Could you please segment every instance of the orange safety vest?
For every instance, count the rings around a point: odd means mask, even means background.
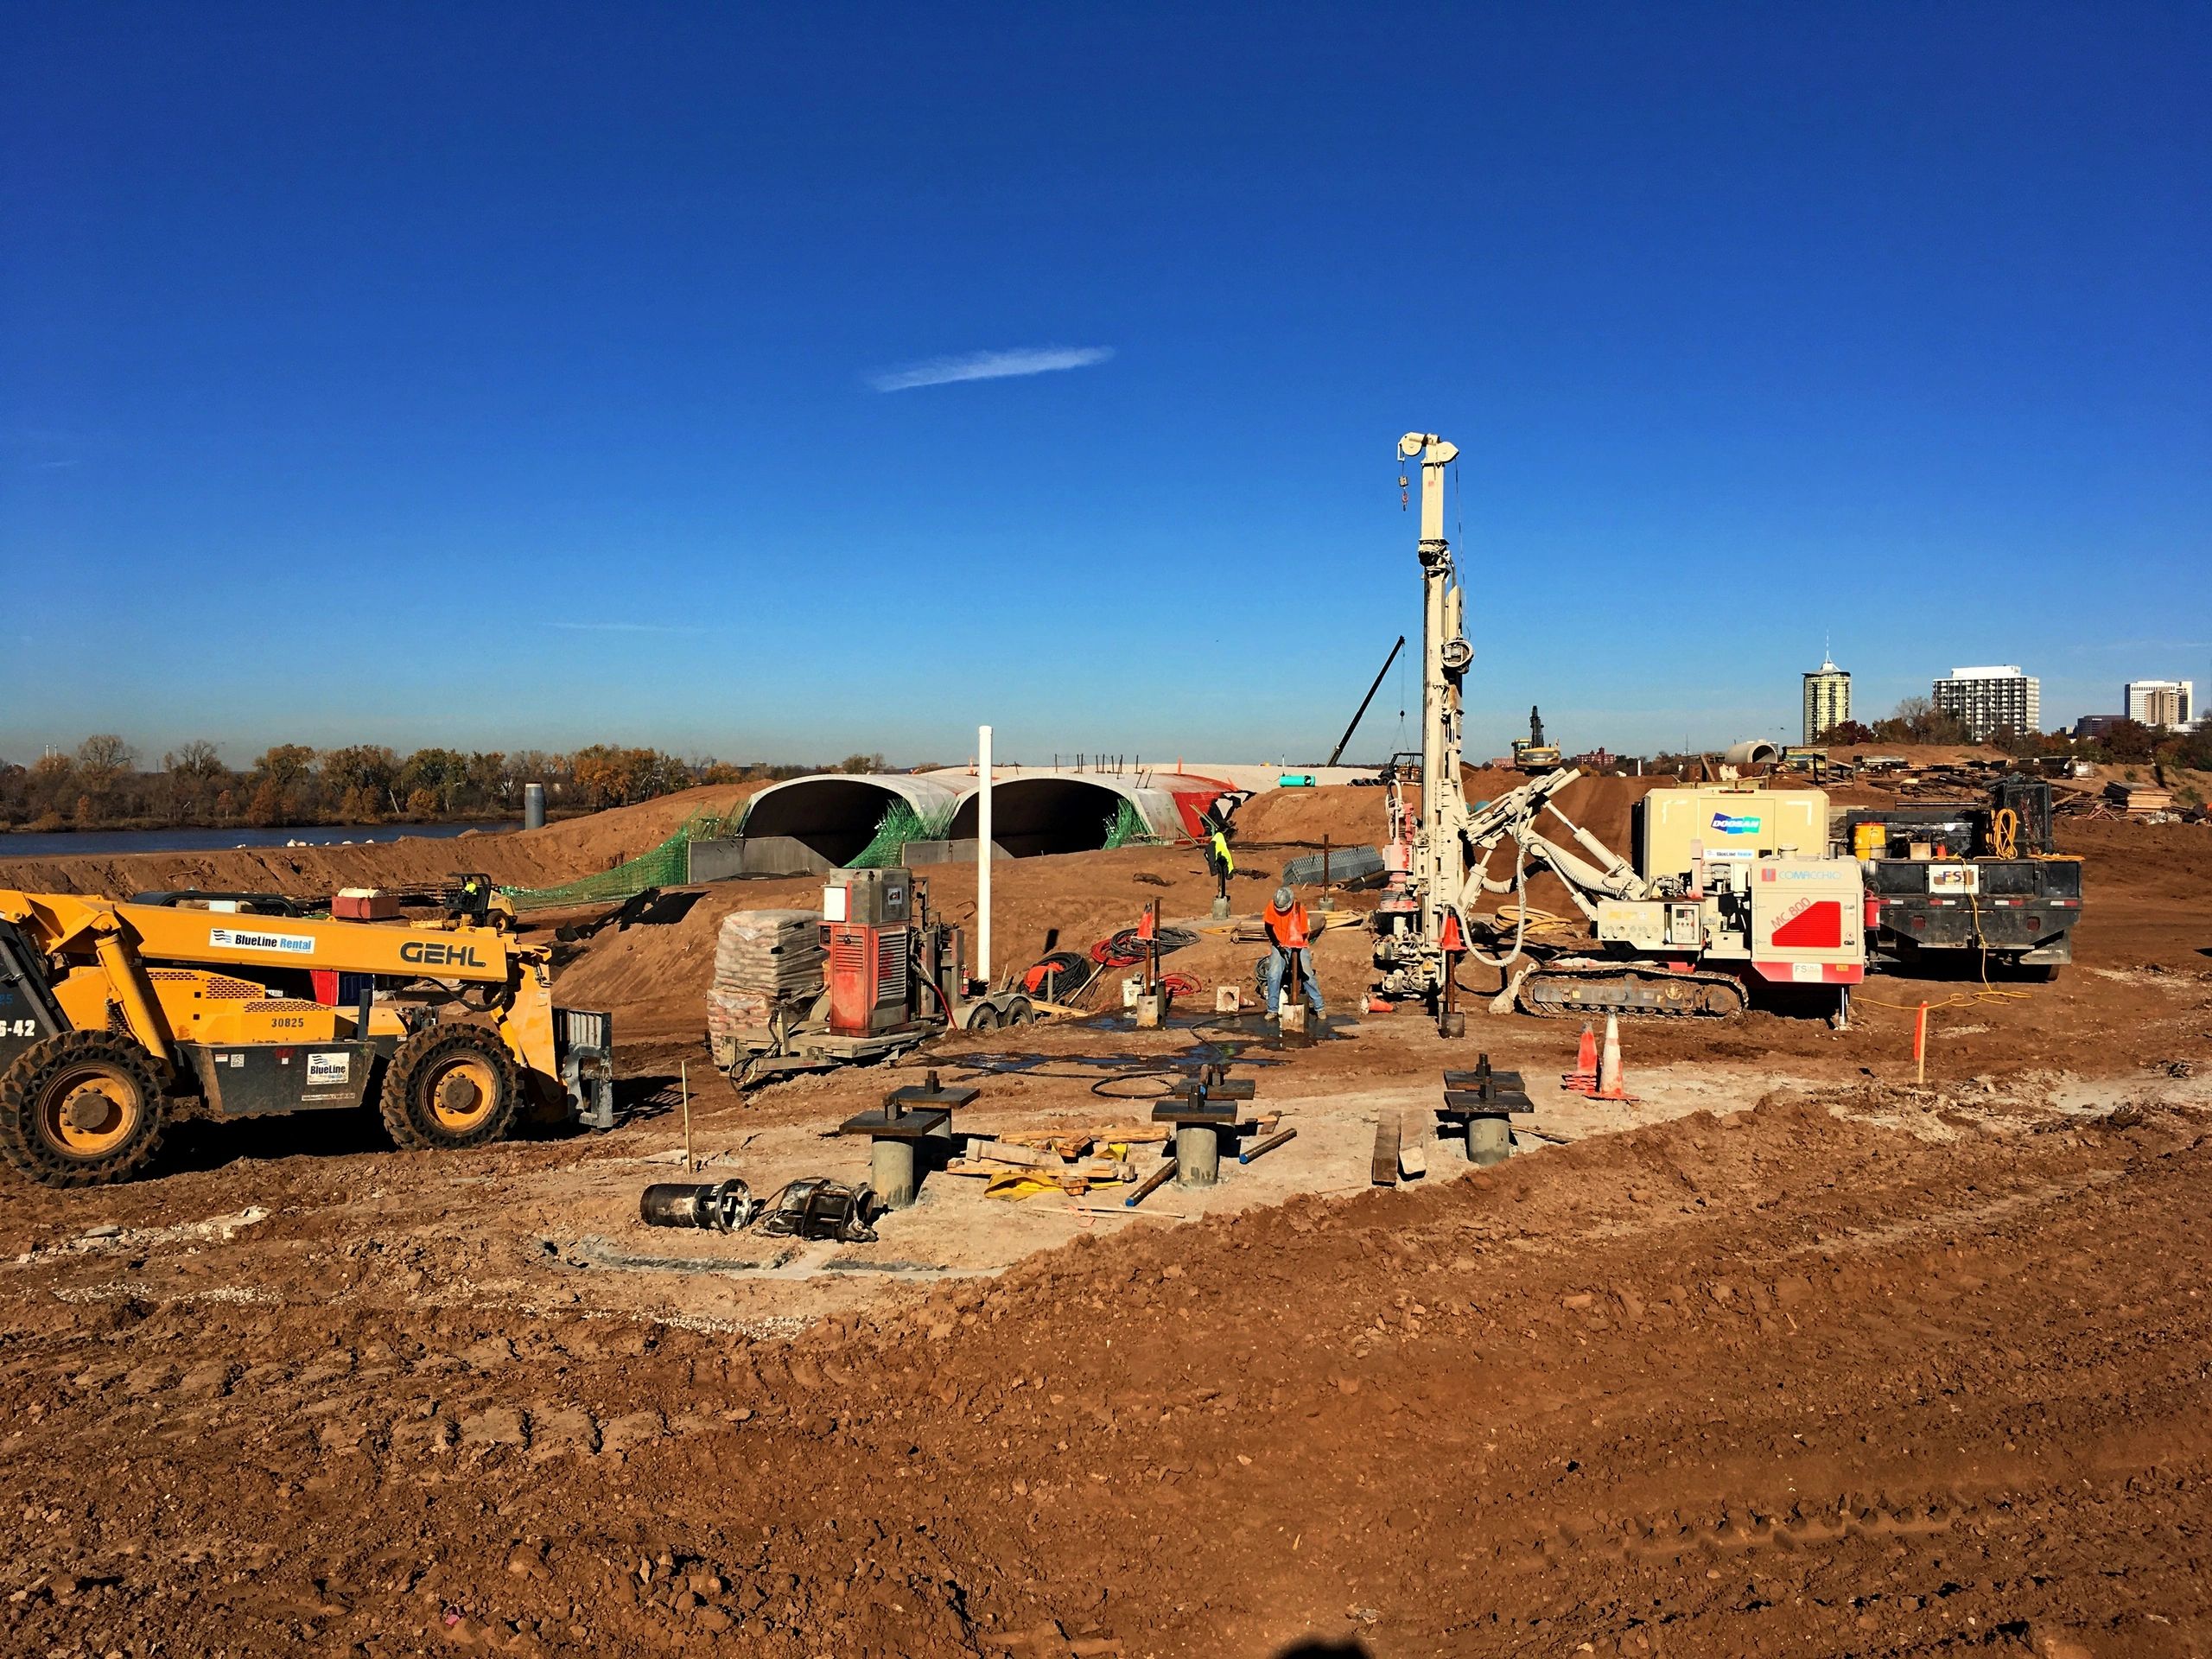
[[[1277,911],[1271,900],[1263,915],[1263,924],[1271,939],[1280,947],[1287,950],[1305,948],[1309,944],[1307,918],[1303,905],[1295,902],[1288,912]]]

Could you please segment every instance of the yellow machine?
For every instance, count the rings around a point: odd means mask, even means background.
[[[607,1128],[613,1122],[610,1016],[553,1006],[548,953],[513,940],[511,915],[480,878],[469,878],[455,912],[438,920],[391,925],[324,919],[276,895],[144,894],[133,902],[0,889],[0,1153],[32,1179],[54,1186],[86,1185],[123,1179],[145,1166],[169,1120],[193,1115],[226,1119],[361,1106],[376,1084],[382,1119],[402,1147],[462,1147],[498,1139],[525,1105]]]

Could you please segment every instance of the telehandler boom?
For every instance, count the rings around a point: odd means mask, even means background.
[[[0,889],[0,1153],[35,1181],[72,1187],[122,1180],[147,1165],[168,1122],[191,1115],[232,1118],[359,1107],[375,1087],[383,1120],[401,1147],[466,1147],[499,1138],[524,1107],[572,1113],[594,1128],[613,1125],[611,1017],[553,1006],[548,953],[512,938],[512,914],[490,908],[487,883],[466,889],[477,901],[472,914],[399,925],[311,918],[276,895],[143,894],[145,903]]]

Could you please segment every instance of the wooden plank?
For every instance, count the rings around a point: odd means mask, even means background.
[[[1385,1110],[1378,1119],[1370,1168],[1370,1179],[1373,1185],[1395,1186],[1397,1181],[1402,1137],[1402,1121],[1399,1113]]]
[[[969,1158],[995,1160],[1001,1163],[1031,1168],[1057,1170],[1063,1166],[1065,1160],[1058,1152],[1021,1145],[1004,1140],[978,1141],[970,1140]]]
[[[1079,1156],[1091,1147],[1096,1138],[1090,1130],[1068,1130],[1001,1131],[995,1139],[1002,1144],[1052,1150],[1065,1157]]]
[[[1028,1173],[1024,1166],[990,1160],[982,1160],[963,1158],[953,1158],[944,1166],[944,1173],[959,1177],[989,1178],[1006,1173]]]
[[[1048,1166],[1019,1165],[995,1159],[956,1158],[947,1163],[944,1173],[956,1176],[987,1179],[1005,1174],[1030,1174],[1057,1181],[1063,1179],[1081,1179],[1095,1184],[1121,1182],[1127,1166],[1118,1160],[1102,1157],[1088,1159],[1070,1166],[1054,1160]]]

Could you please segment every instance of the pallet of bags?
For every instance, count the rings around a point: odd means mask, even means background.
[[[798,991],[820,985],[823,957],[820,938],[821,919],[817,912],[803,910],[769,910],[732,912],[721,923],[716,947],[715,982],[718,988],[780,992]]]
[[[708,1025],[710,1037],[724,1037],[766,1029],[778,1007],[809,1003],[823,987],[824,957],[820,941],[820,916],[805,909],[734,912],[724,918],[718,935],[714,978],[708,994]]]

